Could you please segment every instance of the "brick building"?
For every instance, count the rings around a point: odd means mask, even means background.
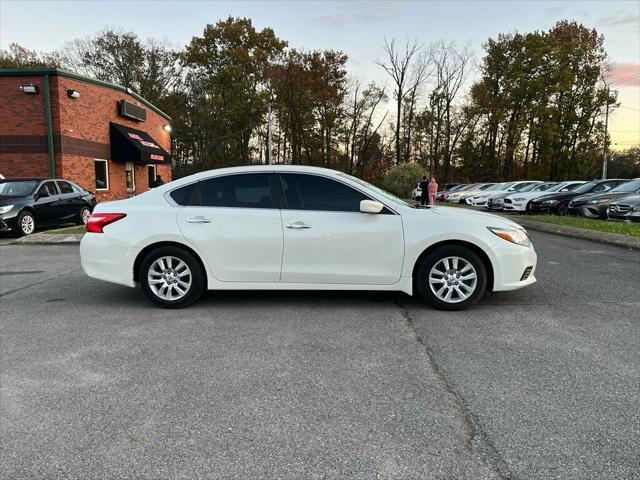
[[[97,194],[98,201],[124,198],[146,191],[157,174],[166,182],[171,179],[170,134],[170,117],[136,94],[120,86],[85,77],[58,69],[0,69],[0,171],[6,178],[31,176],[66,178]]]

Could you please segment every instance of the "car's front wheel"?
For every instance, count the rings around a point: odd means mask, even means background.
[[[416,291],[422,299],[440,310],[463,310],[473,305],[480,299],[486,288],[487,282],[487,274],[485,265],[475,252],[466,247],[458,245],[445,245],[436,249],[421,260],[416,273]]]
[[[205,288],[205,276],[199,263],[192,254],[185,250],[177,247],[161,247],[148,254],[142,262],[138,274],[141,286],[146,296],[155,304],[164,308],[181,308],[189,305],[196,301],[202,294]]]
[[[17,221],[17,232],[19,236],[25,236],[34,233],[36,224],[34,215],[28,211],[24,211],[19,214]]]

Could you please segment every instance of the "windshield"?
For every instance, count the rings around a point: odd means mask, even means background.
[[[573,190],[573,192],[578,193],[586,193],[590,191],[596,184],[596,182],[591,181],[593,182],[588,182]]]
[[[640,179],[636,179],[620,185],[612,189],[611,188],[611,192],[633,193],[640,189]]]
[[[414,207],[414,206],[406,202],[398,197],[369,183],[358,178],[344,173],[340,173],[340,175],[360,184],[384,197],[389,200],[409,207]]]
[[[546,183],[544,184],[540,184],[533,186],[535,187],[530,190],[531,192],[554,191],[551,189],[557,186],[557,184],[553,183]]]
[[[5,181],[0,183],[0,195],[13,196],[26,196],[32,193],[39,181]]]
[[[515,182],[511,182],[507,183],[499,184],[495,190],[502,191],[506,190],[510,188],[514,185]]]
[[[538,184],[533,183],[531,184],[520,184],[515,187],[515,190],[519,192],[528,192],[538,186]]]
[[[480,186],[479,189],[483,191],[488,190],[495,186],[495,184],[487,184]]]

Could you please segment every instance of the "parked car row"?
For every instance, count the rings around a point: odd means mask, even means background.
[[[616,179],[594,180],[589,182],[576,180],[560,182],[522,181],[491,183],[460,184],[446,191],[437,193],[436,201],[465,204],[494,211],[509,211],[533,214],[540,213],[562,215],[575,215],[589,218],[610,219],[632,222],[640,222],[640,178],[634,179]]]
[[[72,223],[79,225],[86,224],[96,203],[96,199],[94,194],[83,189],[75,183],[68,180],[53,178],[13,178],[11,179],[0,179],[0,232],[9,232],[21,236],[32,234],[38,228],[48,226],[61,226]]]

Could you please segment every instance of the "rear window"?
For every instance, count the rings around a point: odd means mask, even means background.
[[[179,205],[183,206],[191,204],[191,200],[196,187],[197,183],[193,183],[171,191],[170,195],[174,202]]]

